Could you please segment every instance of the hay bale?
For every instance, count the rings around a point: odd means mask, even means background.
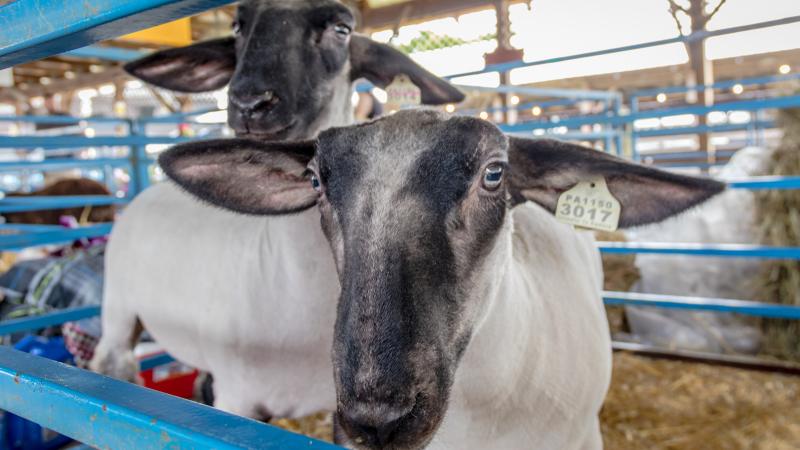
[[[765,245],[800,247],[800,190],[769,190],[757,192],[757,203],[756,217],[761,238],[760,242]],[[759,280],[759,297],[764,300],[776,303],[800,306],[800,260],[765,260],[762,264],[761,274]],[[800,109],[787,109],[779,112],[778,120],[784,133],[779,147],[775,150],[769,163],[769,173],[775,175],[800,175]],[[800,361],[800,321],[765,319],[762,323],[763,336],[762,353],[766,355],[794,361]]]
[[[619,351],[614,356],[614,365],[611,386],[601,413],[601,424],[605,446],[608,450],[673,449],[733,450],[738,449],[771,450],[800,448],[800,377],[694,363],[646,358]]]

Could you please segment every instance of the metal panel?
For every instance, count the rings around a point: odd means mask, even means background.
[[[613,254],[649,254],[682,255],[728,257],[758,258],[769,259],[800,259],[800,247],[775,247],[741,244],[706,244],[684,243],[636,242],[597,242],[597,247],[602,253]]]
[[[176,448],[207,449],[297,449],[301,448],[334,449],[338,447],[251,420],[225,413],[210,407],[116,380],[0,346],[0,408],[21,416],[97,448],[137,449]]]
[[[55,312],[17,319],[0,321],[0,336],[21,332],[30,332],[39,330],[48,327],[62,324],[68,322],[75,321],[99,315],[101,310],[101,306],[86,306],[61,310]]]
[[[0,69],[84,47],[91,44],[184,17],[233,2],[233,0],[87,0],[65,2],[61,0],[18,0],[0,8],[0,58]]]
[[[792,319],[800,319],[800,307],[760,302],[729,299],[675,296],[622,292],[603,291],[603,300],[606,305],[644,306],[677,309],[683,309],[728,312],[761,317]]]

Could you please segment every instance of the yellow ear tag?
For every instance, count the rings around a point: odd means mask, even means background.
[[[618,200],[610,193],[603,176],[586,181],[582,181],[559,196],[555,216],[559,221],[581,227],[607,231],[615,231],[618,227],[621,210],[621,206]]]
[[[415,85],[407,75],[403,74],[398,74],[393,80],[385,89],[387,96],[386,109],[390,111],[394,111],[405,108],[417,106],[421,104],[421,89]]]

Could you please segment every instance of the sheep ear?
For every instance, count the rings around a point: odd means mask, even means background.
[[[679,175],[629,162],[602,152],[576,145],[550,139],[528,139],[511,137],[509,149],[509,191],[513,205],[528,201],[534,201],[554,213],[560,195],[580,182],[603,176],[610,192],[620,202],[621,210],[619,226],[624,228],[658,222],[698,204],[724,190],[725,184],[711,179]]]
[[[461,102],[465,97],[463,93],[445,80],[427,71],[404,54],[388,45],[375,42],[364,36],[353,34],[349,43],[351,67],[351,79],[365,78],[377,86],[382,88],[390,84],[397,75],[406,74],[416,86],[420,88],[422,97],[422,103],[431,105]]]
[[[277,142],[265,143],[244,139],[219,139],[178,145],[160,155],[159,164],[168,176],[189,193],[211,204],[240,213],[260,215],[276,215],[302,211],[314,205],[318,197],[305,174],[307,164],[314,157],[315,147],[314,141],[296,142]]]
[[[131,75],[156,86],[163,88],[181,92],[203,92],[219,89],[225,86],[231,78],[236,67],[235,40],[232,36],[227,38],[215,39],[183,47],[154,52],[146,57],[127,63],[124,68]]]

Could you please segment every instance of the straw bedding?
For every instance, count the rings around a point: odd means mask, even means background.
[[[694,363],[647,358],[618,351],[614,356],[614,369],[611,388],[600,416],[606,450],[736,450],[740,449],[769,450],[800,449],[800,377]],[[279,420],[272,423],[287,429],[329,441],[333,438],[331,414],[319,413],[300,420]]]

